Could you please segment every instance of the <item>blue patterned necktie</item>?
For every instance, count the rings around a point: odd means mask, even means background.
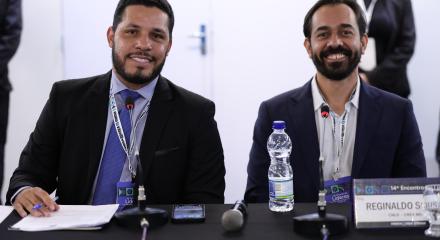
[[[116,203],[117,190],[116,185],[120,178],[126,158],[126,154],[122,146],[118,136],[113,121],[107,140],[107,142],[102,159],[93,199],[93,205],[112,204]],[[141,96],[136,92],[127,89],[120,92],[124,103],[122,109],[119,110],[119,116],[126,140],[128,146],[130,146],[130,139],[131,125],[129,112],[125,105],[126,99],[131,96],[133,102]]]

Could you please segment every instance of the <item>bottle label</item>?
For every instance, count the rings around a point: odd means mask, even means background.
[[[292,178],[287,180],[269,180],[269,195],[271,198],[280,199],[292,199],[293,197],[293,182]]]

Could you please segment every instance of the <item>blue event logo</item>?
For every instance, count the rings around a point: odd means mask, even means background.
[[[331,193],[333,194],[340,193],[344,192],[344,189],[342,185],[335,185],[331,186]]]
[[[365,193],[364,192],[364,189],[362,187],[358,186],[354,186],[354,191],[356,195],[361,194]]]
[[[372,195],[380,193],[380,192],[376,185],[366,185],[365,188],[365,194],[370,195]]]
[[[390,192],[390,187],[388,186],[384,186],[381,188],[375,185],[367,185],[363,186],[355,186],[354,189],[354,193],[357,195],[363,195],[361,194],[370,195],[375,195],[377,194]]]

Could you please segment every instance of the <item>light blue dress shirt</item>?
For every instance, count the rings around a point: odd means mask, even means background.
[[[135,145],[136,149],[139,149],[141,142],[146,120],[148,116],[148,111],[146,116],[141,119],[139,119],[140,116],[153,96],[156,85],[159,77],[157,77],[147,85],[137,90],[130,90],[138,93],[142,96],[135,101],[135,106],[133,110],[133,115],[131,124],[133,128],[138,120],[139,121],[134,133],[136,137]],[[118,109],[125,107],[122,97],[119,93],[124,90],[128,89],[118,78],[112,71],[112,74],[110,86],[109,93],[114,93],[115,98]],[[100,161],[101,163],[111,126],[114,124],[110,104],[108,106],[107,122],[105,135]],[[131,181],[131,174],[129,170],[129,164],[127,158],[122,171],[120,181],[127,182]],[[93,203],[92,202],[99,173],[99,167],[98,169],[95,178],[90,199],[89,200],[89,204]],[[133,169],[137,169],[137,162],[132,160],[132,165]]]

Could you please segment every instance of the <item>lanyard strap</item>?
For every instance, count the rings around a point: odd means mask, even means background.
[[[348,106],[348,109],[346,106],[342,118],[342,120],[340,125],[340,138],[336,143],[336,153],[337,153],[335,165],[334,172],[333,176],[335,180],[339,178],[340,164],[340,159],[344,151],[343,150],[347,128],[348,118],[348,114],[352,106]],[[332,117],[332,129],[333,137],[335,140],[336,136],[336,115],[332,109],[330,107],[330,114]],[[352,101],[356,93],[359,82],[359,78],[358,77],[357,83],[350,96],[349,99],[348,103]],[[318,86],[319,93],[323,101],[326,105],[330,106],[321,91]],[[321,141],[324,142],[324,137],[322,137]],[[324,151],[323,146],[321,150],[322,152]],[[325,119],[323,122],[325,128]]]
[[[133,168],[132,160],[130,156],[134,153],[134,147],[136,144],[136,134],[135,134],[137,126],[142,119],[147,115],[149,108],[150,104],[150,100],[146,103],[143,110],[135,122],[134,127],[131,128],[130,139],[130,146],[128,146],[126,139],[120,119],[116,102],[114,95],[114,93],[112,93],[112,89],[110,89],[110,105],[112,113],[113,118],[113,122],[116,130],[117,135],[123,149],[126,154],[128,161],[129,166],[129,170],[133,180],[136,176],[136,169]]]
[[[344,152],[344,146],[347,128],[348,120],[348,114],[351,110],[352,106],[347,106],[349,107],[346,107],[343,114],[339,125],[340,129],[340,136],[339,140],[336,140],[336,159],[333,176],[335,180],[339,178],[340,166],[340,161],[341,157]],[[333,124],[332,129],[333,137],[336,138],[336,114],[332,111],[330,111],[330,115],[332,116],[332,122]],[[349,98],[349,102],[351,102],[354,97],[355,94],[357,89],[356,90],[356,86]]]
[[[367,8],[364,0],[357,0],[358,5],[359,5],[364,12],[365,14],[367,25],[367,29],[366,27],[367,33],[371,21],[374,9],[378,0],[372,0],[368,8]]]
[[[116,102],[113,92],[110,95],[110,105],[112,113],[114,126],[115,126],[116,132],[120,141],[122,147],[128,158],[129,154],[128,148],[125,136],[120,119]]]
[[[340,160],[342,155],[344,151],[345,140],[348,118],[348,112],[346,109],[340,121],[339,128],[340,130],[339,139],[336,140],[336,160],[334,169],[334,173],[333,177],[336,179],[340,178],[339,177],[340,167]],[[332,125],[332,127],[333,137],[336,138],[336,118],[335,114],[331,111],[333,127]]]
[[[150,100],[148,100],[146,104],[144,106],[143,110],[136,120],[135,123],[134,128],[133,126],[131,130],[130,141],[130,149],[129,153],[133,153],[135,149],[134,149],[136,141],[136,132],[138,124],[140,123],[147,114],[149,110],[150,104]],[[134,144],[131,144],[132,143]]]

